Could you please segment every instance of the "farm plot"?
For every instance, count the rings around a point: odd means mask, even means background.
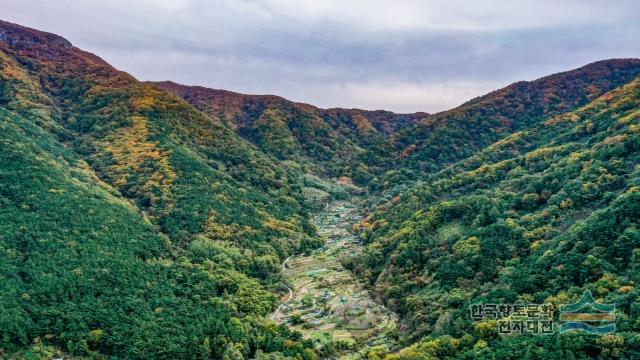
[[[278,323],[286,323],[291,327],[303,333],[304,337],[316,341],[318,348],[331,347],[345,353],[350,352],[352,357],[358,358],[356,350],[364,345],[393,344],[396,331],[397,316],[373,299],[363,283],[341,265],[340,257],[353,256],[361,250],[361,244],[351,231],[352,225],[360,220],[356,205],[347,201],[337,201],[329,204],[326,209],[318,214],[315,221],[319,234],[325,238],[325,245],[308,256],[298,256],[288,259],[283,270],[292,285],[292,296],[286,296],[285,301],[270,317]]]

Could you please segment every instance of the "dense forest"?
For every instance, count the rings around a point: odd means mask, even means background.
[[[549,117],[537,125],[518,131],[471,156],[440,171],[377,207],[360,226],[360,236],[367,244],[366,254],[349,266],[369,279],[387,303],[406,319],[408,343],[420,339],[418,343],[400,352],[397,358],[411,358],[417,353],[427,353],[434,357],[510,359],[617,357],[640,346],[638,314],[638,272],[640,204],[640,135],[639,131],[640,77],[574,111]],[[476,303],[550,303],[557,306],[577,300],[586,288],[604,303],[616,304],[617,333],[603,337],[547,336],[498,337],[495,322],[474,323],[469,316],[469,305]]]
[[[112,359],[317,359],[329,355],[299,333],[268,319],[289,285],[280,272],[283,259],[323,246],[312,221],[313,213],[329,199],[359,196],[356,185],[366,189],[364,221],[354,226],[365,252],[343,261],[401,321],[396,346],[362,344],[367,359],[560,359],[627,358],[640,353],[640,148],[640,59],[606,60],[530,82],[516,83],[439,114],[400,114],[352,109],[323,109],[273,96],[246,95],[167,82],[145,84],[58,36],[0,21],[0,309],[0,358],[50,359],[60,352],[77,358]],[[602,336],[579,334],[500,336],[496,321],[472,321],[468,307],[478,303],[549,303],[558,306],[577,301],[587,289],[601,303],[615,304],[616,333]]]
[[[205,115],[179,99],[116,70],[94,55],[81,51],[59,37],[10,24],[1,23],[0,64],[2,90],[0,168],[1,285],[0,346],[5,354],[33,346],[30,351],[46,355],[48,346],[60,347],[74,355],[108,354],[123,358],[239,358],[271,353],[313,360],[313,347],[285,327],[276,326],[263,318],[276,306],[278,287],[284,286],[278,276],[280,260],[320,245],[301,197],[306,185],[299,166],[270,158],[222,124],[219,119]]]
[[[295,103],[276,96],[244,95],[222,90],[215,90],[197,86],[186,86],[167,81],[153,84],[182,98],[204,113],[219,118],[239,135],[255,144],[264,152],[282,160],[289,160],[301,164],[305,171],[321,173],[324,177],[348,176],[364,186],[371,178],[371,173],[380,173],[381,167],[368,168],[383,161],[372,162],[376,149],[387,149],[388,138],[399,130],[414,124],[429,114],[424,113],[406,114],[397,114],[385,111],[368,111],[356,109],[321,109],[307,104]],[[382,151],[378,156],[384,157],[388,154]]]

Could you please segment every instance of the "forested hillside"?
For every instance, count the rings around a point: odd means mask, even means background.
[[[554,359],[603,357],[617,358],[640,348],[638,316],[640,249],[640,77],[603,95],[575,111],[549,117],[535,125],[515,132],[467,158],[431,175],[428,182],[422,182],[381,206],[360,225],[360,234],[367,244],[366,254],[349,266],[366,277],[389,305],[403,316],[407,333],[406,343],[419,342],[390,358],[410,359],[419,354],[425,358]],[[602,337],[568,335],[498,337],[496,322],[474,323],[469,314],[469,305],[476,303],[551,303],[557,306],[578,300],[584,290],[590,290],[601,302],[616,304],[616,334]]]
[[[428,114],[424,113],[406,114],[397,114],[386,111],[369,111],[354,109],[321,109],[307,104],[295,103],[276,96],[264,95],[247,95],[195,86],[186,86],[167,81],[153,84],[179,96],[203,112],[222,119],[225,125],[256,145],[264,152],[282,160],[292,160],[303,165],[308,171],[319,172],[327,176],[349,176],[364,185],[373,174],[381,170],[376,168],[369,169],[374,151],[364,156],[365,149],[386,149],[385,145],[390,136],[400,130],[411,125]]]
[[[299,168],[266,155],[225,127],[219,119],[202,113],[180,99],[112,68],[98,57],[79,50],[60,37],[2,22],[0,26],[0,111],[1,115],[0,222],[1,290],[0,347],[5,352],[43,343],[60,347],[73,354],[106,353],[125,358],[170,358],[254,356],[258,350],[312,358],[311,347],[286,329],[267,322],[262,318],[275,307],[280,259],[319,245],[301,198],[303,182]]]
[[[496,141],[517,131],[535,125],[552,115],[571,111],[597,98],[606,92],[630,81],[640,74],[640,59],[621,59],[596,62],[577,69],[553,75],[529,82],[522,81],[472,100],[454,109],[427,116],[413,125],[399,130],[384,146],[386,156],[367,155],[371,159],[375,159],[377,167],[391,171],[379,177],[378,181],[369,185],[375,188],[390,188],[405,182],[422,178],[440,170],[448,165],[466,158]]]

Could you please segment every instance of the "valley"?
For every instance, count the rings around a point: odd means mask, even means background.
[[[292,256],[283,262],[283,271],[292,288],[283,298],[282,303],[270,317],[278,323],[287,323],[291,327],[301,332],[306,339],[311,339],[321,351],[338,353],[343,358],[360,358],[362,345],[373,346],[390,346],[394,344],[397,331],[397,316],[392,312],[372,299],[372,295],[365,287],[362,281],[356,277],[342,265],[342,261],[361,252],[362,245],[351,229],[353,225],[361,220],[358,199],[332,201],[313,218],[319,234],[325,241],[323,246],[307,255]]]
[[[0,336],[0,359],[118,359],[313,360],[326,359],[413,360],[619,359],[640,349],[640,59],[607,59],[535,80],[517,82],[442,112],[405,114],[340,108],[324,109],[274,96],[242,94],[168,82],[143,82],[55,35],[0,20]],[[472,304],[552,304],[558,309],[579,300],[587,290],[601,304],[615,304],[616,333],[596,338],[587,334],[501,336],[494,318],[477,321],[467,311]]]

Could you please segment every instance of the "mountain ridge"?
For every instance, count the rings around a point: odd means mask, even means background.
[[[425,115],[424,113],[406,114],[397,114],[385,111],[370,111],[355,109],[322,109],[311,105],[298,103],[274,95],[247,95],[221,90],[214,90],[199,86],[186,86],[171,82],[157,82],[151,84],[170,92],[207,114],[221,119],[226,126],[257,146],[263,151],[281,160],[291,160],[301,164],[308,171],[332,177],[345,176],[358,179],[358,173],[368,174],[370,170],[360,171],[365,164],[357,157],[368,147],[382,143],[399,130],[413,124]]]
[[[277,95],[263,94],[249,94],[226,90],[209,88],[201,85],[185,85],[169,80],[163,81],[149,81],[149,83],[174,93],[184,98],[196,92],[209,92],[211,97],[224,97],[225,95],[238,98],[259,99],[270,100],[274,102],[286,102],[297,105],[304,110],[317,111],[321,113],[342,112],[350,112],[357,113],[386,115],[392,117],[398,117],[419,118],[429,116],[428,112],[398,113],[381,109],[371,110],[356,108],[331,107],[327,108],[321,108],[308,103],[293,101]],[[384,129],[379,122],[374,124],[378,126],[376,129],[388,135],[398,130],[398,127],[403,127],[407,124],[392,124],[392,129]]]
[[[0,41],[0,113],[1,117],[0,218],[0,249],[1,303],[2,352],[40,347],[41,340],[75,355],[108,354],[125,358],[158,358],[221,357],[243,347],[243,353],[280,352],[309,359],[312,345],[286,329],[272,327],[264,317],[276,305],[278,288],[284,286],[279,276],[279,259],[320,245],[309,219],[309,211],[303,204],[304,181],[299,168],[283,165],[225,127],[219,119],[206,115],[172,94],[142,83],[91,54],[82,51],[53,36],[4,22],[0,26],[7,41]],[[296,346],[286,349],[282,342]]]
[[[469,101],[453,109],[428,116],[415,124],[399,131],[390,138],[385,146],[390,149],[387,157],[394,160],[377,164],[384,169],[403,168],[409,173],[405,178],[415,179],[428,173],[437,171],[450,164],[472,155],[477,151],[522,128],[534,125],[551,115],[568,112],[585,104],[608,91],[629,82],[640,73],[640,58],[602,60],[579,68],[543,77],[529,82],[521,81]],[[380,181],[389,181],[384,178]]]

